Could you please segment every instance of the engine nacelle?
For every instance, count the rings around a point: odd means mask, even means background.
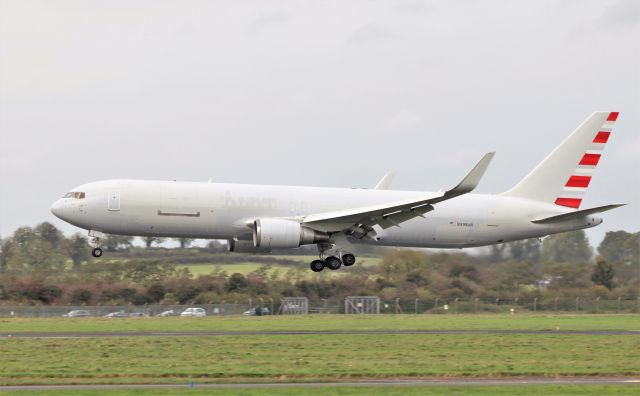
[[[229,239],[227,245],[229,252],[240,253],[269,253],[270,249],[261,247],[255,248],[253,241],[249,240],[239,240]]]
[[[267,249],[280,248],[294,248],[303,245],[329,241],[329,235],[325,233],[319,232],[302,226],[299,222],[291,220],[266,218],[264,219],[259,219],[254,222],[253,233],[253,242],[255,248],[263,248]]]

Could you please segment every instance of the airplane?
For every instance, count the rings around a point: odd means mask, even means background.
[[[399,191],[389,189],[394,174],[388,174],[372,189],[362,189],[236,184],[118,179],[93,182],[76,187],[55,202],[50,209],[54,215],[75,226],[88,230],[94,258],[102,256],[100,241],[106,234],[211,239],[226,239],[230,252],[267,253],[274,249],[290,249],[316,244],[320,257],[309,264],[312,271],[333,270],[356,263],[356,256],[344,249],[355,243],[422,248],[463,248],[483,246],[593,227],[603,222],[596,214],[625,205],[617,203],[580,210],[581,203],[619,113],[615,112],[594,112],[533,170],[511,189],[499,194],[472,194],[495,154],[487,153],[459,183],[449,190],[436,192]]]

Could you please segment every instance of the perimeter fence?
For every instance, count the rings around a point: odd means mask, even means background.
[[[616,313],[640,313],[640,299],[606,299],[587,297],[534,298],[529,299],[513,298],[435,298],[430,299],[396,300],[380,300],[379,310],[352,309],[352,303],[345,304],[345,299],[324,299],[308,302],[308,314],[377,314],[414,314],[437,315],[473,314],[516,314],[541,312],[552,313],[579,313],[583,314]],[[0,305],[0,317],[60,317],[74,310],[86,311],[86,315],[96,317],[119,313],[111,316],[161,316],[178,316],[188,308],[203,308],[207,316],[243,315],[291,314],[291,302],[283,302],[272,299],[226,302],[214,304],[166,305],[74,306],[45,305],[27,306],[14,306]],[[296,309],[295,314],[301,313]]]

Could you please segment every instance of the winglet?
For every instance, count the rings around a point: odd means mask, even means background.
[[[491,152],[484,155],[483,157],[459,184],[453,188],[445,192],[445,196],[447,198],[468,193],[475,189],[487,169],[495,154],[495,152]]]
[[[375,185],[374,189],[379,190],[387,190],[392,182],[395,176],[395,172],[393,171],[389,171],[391,172],[386,173],[380,181]]]

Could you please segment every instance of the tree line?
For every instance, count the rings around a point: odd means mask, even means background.
[[[379,263],[373,266],[359,265],[345,269],[343,275],[330,277],[328,273],[311,274],[306,265],[279,256],[252,258],[252,262],[261,260],[264,264],[249,274],[224,271],[214,265],[210,274],[196,276],[176,265],[180,262],[228,263],[237,260],[248,260],[246,256],[228,255],[222,243],[213,240],[208,246],[188,248],[192,241],[186,240],[176,249],[152,248],[163,242],[157,239],[144,239],[145,248],[135,247],[132,237],[108,236],[104,242],[105,251],[113,251],[112,258],[97,260],[90,258],[86,237],[78,234],[67,237],[49,222],[32,227],[22,227],[0,242],[0,304],[102,304],[107,305],[163,303],[167,304],[210,303],[245,301],[250,298],[277,299],[288,296],[306,296],[314,303],[324,299],[341,299],[348,295],[376,295],[386,300],[400,299],[465,298],[533,298],[584,296],[638,299],[640,287],[640,232],[610,231],[596,249],[592,249],[583,231],[553,235],[542,240],[532,239],[491,246],[486,254],[471,254],[388,248],[374,250],[367,246],[368,254],[381,256]]]

